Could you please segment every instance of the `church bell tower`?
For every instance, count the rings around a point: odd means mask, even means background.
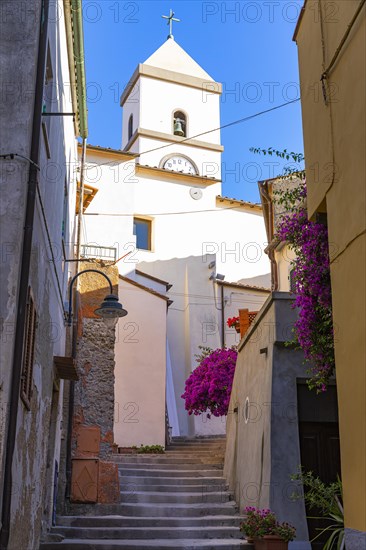
[[[219,179],[221,175],[221,155],[223,148],[220,142],[220,117],[220,96],[223,86],[217,82],[205,71],[177,44],[170,31],[168,40],[143,63],[138,65],[121,97],[120,103],[123,108],[122,139],[122,150],[140,154],[137,160],[141,165],[205,177]],[[171,17],[166,17],[171,25]]]

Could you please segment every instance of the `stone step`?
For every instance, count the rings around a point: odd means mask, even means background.
[[[142,504],[153,503],[173,504],[177,502],[177,495],[173,492],[164,492],[164,493],[148,491],[139,491],[130,490],[126,491],[121,491],[121,503],[138,503]],[[232,496],[226,491],[213,492],[205,491],[197,493],[179,493],[179,503],[183,505],[187,504],[224,503],[232,500]]]
[[[60,543],[51,542],[41,544],[40,550],[74,550],[114,550],[118,549],[125,550],[149,550],[152,548],[168,550],[174,550],[178,549],[185,550],[240,550],[238,549],[252,550],[254,546],[245,542],[244,540],[236,539],[204,540],[200,539],[170,540],[163,539],[149,540],[126,540],[122,541],[118,540],[111,541],[95,540],[86,541],[81,539],[65,539]]]
[[[225,452],[219,449],[209,450],[186,451],[186,450],[174,450],[168,449],[162,456],[169,456],[175,458],[175,457],[190,458],[192,457],[203,458],[207,456],[213,456],[224,457]],[[114,455],[117,456],[123,456],[121,455]]]
[[[191,486],[196,485],[200,487],[205,486],[209,487],[218,484],[227,484],[223,476],[203,476],[191,477],[193,472],[188,472],[190,476],[181,476],[177,475],[171,476],[158,476],[148,475],[144,476],[140,475],[120,475],[120,480],[122,487],[127,484],[136,485],[143,484],[144,486],[155,485],[168,485]]]
[[[241,516],[223,515],[196,517],[185,518],[183,517],[173,517],[169,518],[161,517],[130,517],[114,515],[107,515],[103,516],[57,516],[57,526],[84,527],[142,527],[146,528],[151,527],[169,528],[180,527],[204,528],[212,526],[222,526],[239,527],[242,520]],[[58,527],[53,529],[57,531]]]
[[[226,435],[215,435],[209,436],[205,435],[201,436],[195,436],[191,437],[183,435],[179,435],[172,437],[172,443],[183,443],[183,444],[200,442],[201,443],[226,443]]]
[[[136,457],[134,456],[143,457],[143,456],[150,457],[148,456],[162,457],[167,456],[178,457],[180,456],[185,457],[185,456],[194,458],[195,457],[202,457],[215,455],[222,456],[226,453],[221,449],[214,449],[194,450],[190,451],[183,448],[175,449],[171,449],[169,446],[164,453],[133,453],[123,452],[115,454],[110,455],[110,459],[113,460],[119,457]]]
[[[183,527],[170,527],[170,528],[150,526],[147,531],[146,526],[136,527],[60,527],[50,530],[54,533],[60,534],[69,539],[120,539],[118,540],[133,539],[146,540],[147,535],[153,539],[185,539],[189,538],[200,539],[227,539],[231,538],[236,539],[241,538],[242,534],[237,526],[210,526],[203,529],[201,527],[195,528],[191,526]]]
[[[149,491],[163,493],[169,492],[178,493],[200,493],[205,494],[208,492],[218,492],[228,490],[226,482],[222,479],[220,484],[216,482],[212,483],[200,483],[195,485],[183,484],[162,484],[160,478],[158,478],[159,483],[155,484],[147,483],[150,479],[146,478],[138,478],[139,481],[133,482],[132,483],[128,477],[128,480],[121,481],[121,491],[129,492],[140,491]],[[190,478],[182,478],[185,480]]]
[[[226,447],[226,443],[224,444],[210,444],[212,445],[204,444],[193,444],[195,443],[188,444],[174,443],[166,447],[167,452],[172,450],[188,452],[203,451],[212,451],[216,450],[218,451],[225,452]]]
[[[177,463],[174,461],[168,462],[162,463],[164,464],[151,462],[145,460],[142,462],[136,461],[132,461],[117,463],[120,470],[121,469],[137,469],[170,470],[206,470],[208,469],[223,470],[223,463],[215,463],[209,464],[209,469],[207,464],[197,464]]]
[[[223,464],[222,456],[209,454],[209,456],[201,457],[193,456],[189,457],[183,456],[161,455],[117,455],[112,461],[119,464],[132,463],[137,464],[141,463],[158,464],[190,464],[194,465],[207,464]]]
[[[206,515],[210,515],[235,514],[236,510],[236,503],[232,501],[228,501],[223,503],[192,503],[188,504],[160,503],[132,503],[128,502],[115,505],[116,509],[120,515],[130,515],[140,517],[198,517]]]
[[[137,477],[135,476],[150,477],[148,476],[164,478],[165,477],[172,477],[176,476],[177,478],[188,477],[192,477],[193,473],[197,478],[214,477],[222,477],[223,472],[222,468],[220,469],[204,469],[192,471],[192,469],[157,469],[148,468],[146,464],[144,468],[125,467],[127,466],[125,464],[123,467],[119,467],[119,475],[122,477],[130,477],[128,476]]]
[[[159,518],[163,517],[170,518],[197,518],[207,516],[234,516],[237,512],[236,502],[232,501],[222,503],[203,503],[180,505],[182,504],[147,503],[143,504],[131,503],[105,504],[94,504],[90,505],[80,504],[73,504],[69,506],[69,515],[101,516],[102,517],[114,515],[118,516]]]

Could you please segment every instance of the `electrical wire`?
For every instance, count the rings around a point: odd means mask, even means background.
[[[214,299],[213,295],[198,294],[192,293],[185,293],[173,292],[169,291],[166,297],[177,298],[183,298],[204,299],[208,301],[211,300],[214,304]],[[249,291],[243,288],[243,300],[237,299],[230,301],[233,302],[244,302],[248,301],[260,304],[264,303],[264,299],[256,300],[259,296],[244,296],[244,293]],[[140,292],[144,290],[139,288],[133,287],[133,280],[131,280],[131,288],[124,288],[122,293],[129,292]],[[200,304],[193,304],[196,305],[210,305],[208,302]],[[149,290],[156,290],[151,288],[145,287]],[[252,289],[253,292],[259,292],[255,289]],[[129,284],[129,281],[125,281],[125,283]],[[242,293],[239,292],[236,294],[241,295]],[[268,289],[268,295],[270,292]],[[161,295],[165,295],[162,292]]]
[[[300,98],[296,98],[296,99],[289,101],[266,110],[255,113],[246,117],[244,117],[218,127],[183,139],[178,142],[171,142],[166,144],[134,155],[137,157],[162,149],[175,145],[180,145],[180,144],[208,134],[248,121],[268,113],[282,108],[286,106],[300,101]],[[119,161],[107,161],[109,162],[95,164],[95,166],[102,166],[111,164],[115,164]],[[123,151],[127,154],[129,152]]]
[[[5,160],[8,158],[12,160],[15,158],[13,157],[18,157],[28,161],[31,164],[36,167],[39,172],[40,170],[40,169],[39,165],[29,158],[21,154],[15,153],[8,153],[6,154],[2,154],[1,153],[0,158],[3,158]]]
[[[66,314],[64,310],[63,297],[59,278],[56,266],[55,256],[50,236],[49,229],[46,217],[44,205],[39,187],[38,180],[36,184],[36,189],[43,221],[51,254],[51,260],[53,267],[57,283],[57,288],[61,304],[61,308],[63,315],[64,319],[66,319]],[[40,170],[40,166],[29,158],[21,154],[15,153],[8,153],[6,154],[1,154],[0,157],[4,159],[10,158],[12,161],[16,157],[18,157],[28,161],[31,164],[36,167],[39,172]]]
[[[66,314],[64,309],[63,298],[60,282],[57,270],[55,257],[50,236],[49,229],[47,221],[45,212],[44,205],[40,191],[38,181],[36,187],[37,191],[37,195],[39,202],[43,220],[46,232],[48,243],[50,248],[51,256],[51,261],[53,265],[54,271],[56,277],[58,293],[59,295],[64,319],[66,320]]]
[[[174,215],[189,214],[203,213],[210,212],[219,212],[227,210],[236,209],[240,207],[246,205],[236,205],[232,206],[224,207],[219,207],[215,209],[210,209],[196,210],[175,212],[149,213],[144,213],[145,216],[151,216],[155,217],[160,216]],[[123,217],[130,217],[134,215],[130,213],[129,214],[125,213],[92,213],[94,212],[89,213],[85,212],[84,216],[100,216]],[[260,207],[259,203],[253,203],[252,202],[253,206]],[[250,205],[249,208],[253,208]]]

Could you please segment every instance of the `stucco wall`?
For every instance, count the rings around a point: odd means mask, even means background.
[[[49,526],[52,509],[52,487],[55,463],[59,458],[61,431],[60,413],[62,400],[63,384],[59,384],[59,391],[54,391],[53,355],[65,356],[65,330],[63,309],[71,267],[62,260],[62,237],[65,241],[66,256],[71,257],[73,236],[76,182],[74,169],[77,162],[77,154],[72,117],[53,117],[49,122],[49,142],[51,158],[47,158],[45,141],[41,130],[39,185],[55,261],[51,260],[50,249],[39,198],[36,203],[29,283],[33,292],[38,317],[33,378],[33,389],[30,412],[19,399],[17,436],[13,464],[12,515],[9,549],[33,550],[38,547],[42,521],[45,529]],[[2,153],[16,153],[29,158],[30,154],[35,79],[41,2],[34,0],[24,5],[17,3],[9,4],[3,13],[1,36],[1,67],[2,79],[7,90],[0,113]],[[0,298],[2,325],[1,329],[2,357],[0,377],[0,392],[2,415],[1,436],[5,434],[7,415],[3,414],[8,402],[14,341],[19,275],[29,163],[16,156],[13,160],[1,160],[0,182],[1,192],[0,230],[3,254],[0,266],[1,289]],[[69,112],[73,110],[68,92],[62,93],[70,81],[67,56],[64,18],[56,15],[57,3],[50,2],[49,48],[52,65],[54,97],[51,106],[53,112]],[[4,471],[4,439],[0,439],[0,472]],[[64,210],[65,185],[67,190]]]
[[[275,259],[277,264],[278,276],[278,291],[289,292],[290,290],[290,279],[289,279],[291,268],[291,263],[295,258],[296,256],[293,250],[285,243],[281,243],[281,247],[275,250]]]
[[[191,257],[138,264],[141,270],[169,281],[173,285],[168,292],[168,297],[174,301],[168,309],[168,325],[167,332],[173,370],[173,378],[181,435],[195,434],[208,435],[216,433],[225,433],[225,418],[217,419],[213,417],[209,420],[205,414],[193,418],[188,416],[181,396],[184,391],[185,381],[197,364],[195,355],[200,353],[199,346],[207,346],[213,349],[222,347],[221,292],[220,286],[213,283],[209,278],[212,270],[208,268],[209,263],[214,260],[215,255],[208,255],[206,264],[201,257]],[[237,315],[239,308],[247,308],[253,311],[259,310],[268,295],[259,291],[252,291],[229,286],[224,288],[224,294],[225,346],[238,344],[239,336],[234,329],[229,329],[226,325],[227,318]]]
[[[199,256],[215,253],[217,257],[217,271],[226,275],[226,280],[233,281],[267,273],[270,269],[268,258],[264,252],[267,242],[262,212],[250,208],[238,207],[229,203],[216,207],[216,196],[222,192],[220,183],[207,186],[193,183],[188,179],[182,182],[168,176],[160,177],[154,173],[148,175],[134,174],[133,164],[130,160],[115,167],[107,166],[88,168],[86,182],[100,189],[86,211],[85,224],[87,240],[85,244],[92,243],[101,246],[117,247],[117,257],[131,253],[117,264],[122,274],[132,271],[137,262],[148,262],[176,257],[181,258],[192,255]],[[133,215],[152,218],[152,251],[136,250],[136,237],[133,234]],[[204,196],[199,200],[193,200],[188,190],[193,186],[201,188]],[[88,160],[89,166],[97,162],[100,164],[109,160],[101,155],[97,157],[91,154]]]
[[[345,520],[348,535],[352,529],[366,532],[366,461],[365,332],[365,231],[366,227],[365,154],[365,108],[366,84],[365,71],[366,63],[365,46],[366,24],[364,5],[327,79],[326,88],[328,103],[324,102],[321,88],[320,77],[331,61],[357,9],[361,4],[358,0],[338,1],[333,2],[333,15],[330,19],[323,2],[321,14],[317,1],[308,0],[296,37],[299,58],[309,214],[319,211],[327,211],[331,262],[331,274],[334,322],[336,329],[335,348],[340,430],[342,475],[344,492]]]
[[[241,510],[246,506],[257,506],[261,508],[271,508],[278,516],[281,521],[287,521],[297,527],[297,547],[306,548],[308,538],[304,505],[302,501],[294,502],[289,498],[296,487],[290,482],[290,475],[296,472],[301,462],[298,435],[296,378],[305,376],[302,354],[282,346],[291,336],[291,330],[295,317],[291,296],[284,292],[274,292],[267,300],[254,324],[240,344],[227,423],[227,443],[224,472]]]
[[[124,307],[128,312],[127,316],[119,320],[116,329],[115,360],[115,423],[114,427],[115,441],[120,447],[125,447],[157,444],[165,446],[165,402],[166,380],[166,333],[167,301],[123,280],[119,280],[119,294]]]

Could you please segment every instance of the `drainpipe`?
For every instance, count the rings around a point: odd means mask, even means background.
[[[2,499],[2,522],[0,538],[0,546],[2,550],[7,550],[10,536],[11,502],[13,485],[12,480],[12,469],[17,430],[17,424],[21,378],[26,312],[32,244],[38,175],[43,96],[47,43],[47,33],[49,10],[49,0],[43,0],[41,11],[37,65],[30,156],[31,162],[29,168],[27,187],[27,194],[24,224],[17,310],[12,371],[8,420],[8,427],[6,437],[6,453],[4,475],[4,483]]]
[[[86,139],[88,134],[87,119],[86,85],[85,61],[83,35],[82,6],[81,0],[72,0],[71,5],[71,17],[66,18],[70,22],[72,17],[73,27],[67,26],[66,29],[68,40],[72,42],[72,48],[69,48],[69,52],[73,50],[74,54],[74,58],[69,57],[70,72],[72,72],[72,67],[75,67],[76,77],[76,96],[78,107],[78,128],[80,137],[82,137],[82,152],[80,172],[80,182],[78,212],[76,240],[76,255],[77,261],[80,257],[81,235],[83,208],[84,185],[85,173],[86,145]],[[71,490],[71,484],[72,464],[71,460],[72,442],[72,432],[74,408],[74,396],[75,382],[70,380],[69,394],[68,423],[66,453],[66,498],[70,498]],[[71,355],[75,360],[77,349],[78,320],[77,316],[78,310],[76,303],[73,309],[74,313],[74,319],[72,333],[72,350]],[[70,3],[64,0],[65,14],[70,14]],[[79,260],[76,263],[76,274],[79,269]]]
[[[222,348],[224,348],[226,344],[225,331],[225,311],[224,292],[224,285],[222,284],[220,285],[221,289],[221,316],[222,336]]]
[[[70,498],[71,494],[71,486],[72,464],[71,460],[72,448],[72,434],[74,407],[74,400],[75,382],[71,380],[69,388],[68,426],[67,431],[66,467],[66,498]],[[82,154],[80,172],[80,185],[78,211],[76,249],[76,256],[77,260],[76,265],[76,274],[79,270],[79,263],[81,243],[81,235],[83,208],[84,182],[86,148],[86,139],[83,138]],[[72,327],[72,349],[71,354],[72,358],[76,359],[77,349],[78,323],[79,323],[78,314],[78,308],[76,302],[73,309],[74,313],[74,321]],[[75,297],[75,302],[78,300]]]

